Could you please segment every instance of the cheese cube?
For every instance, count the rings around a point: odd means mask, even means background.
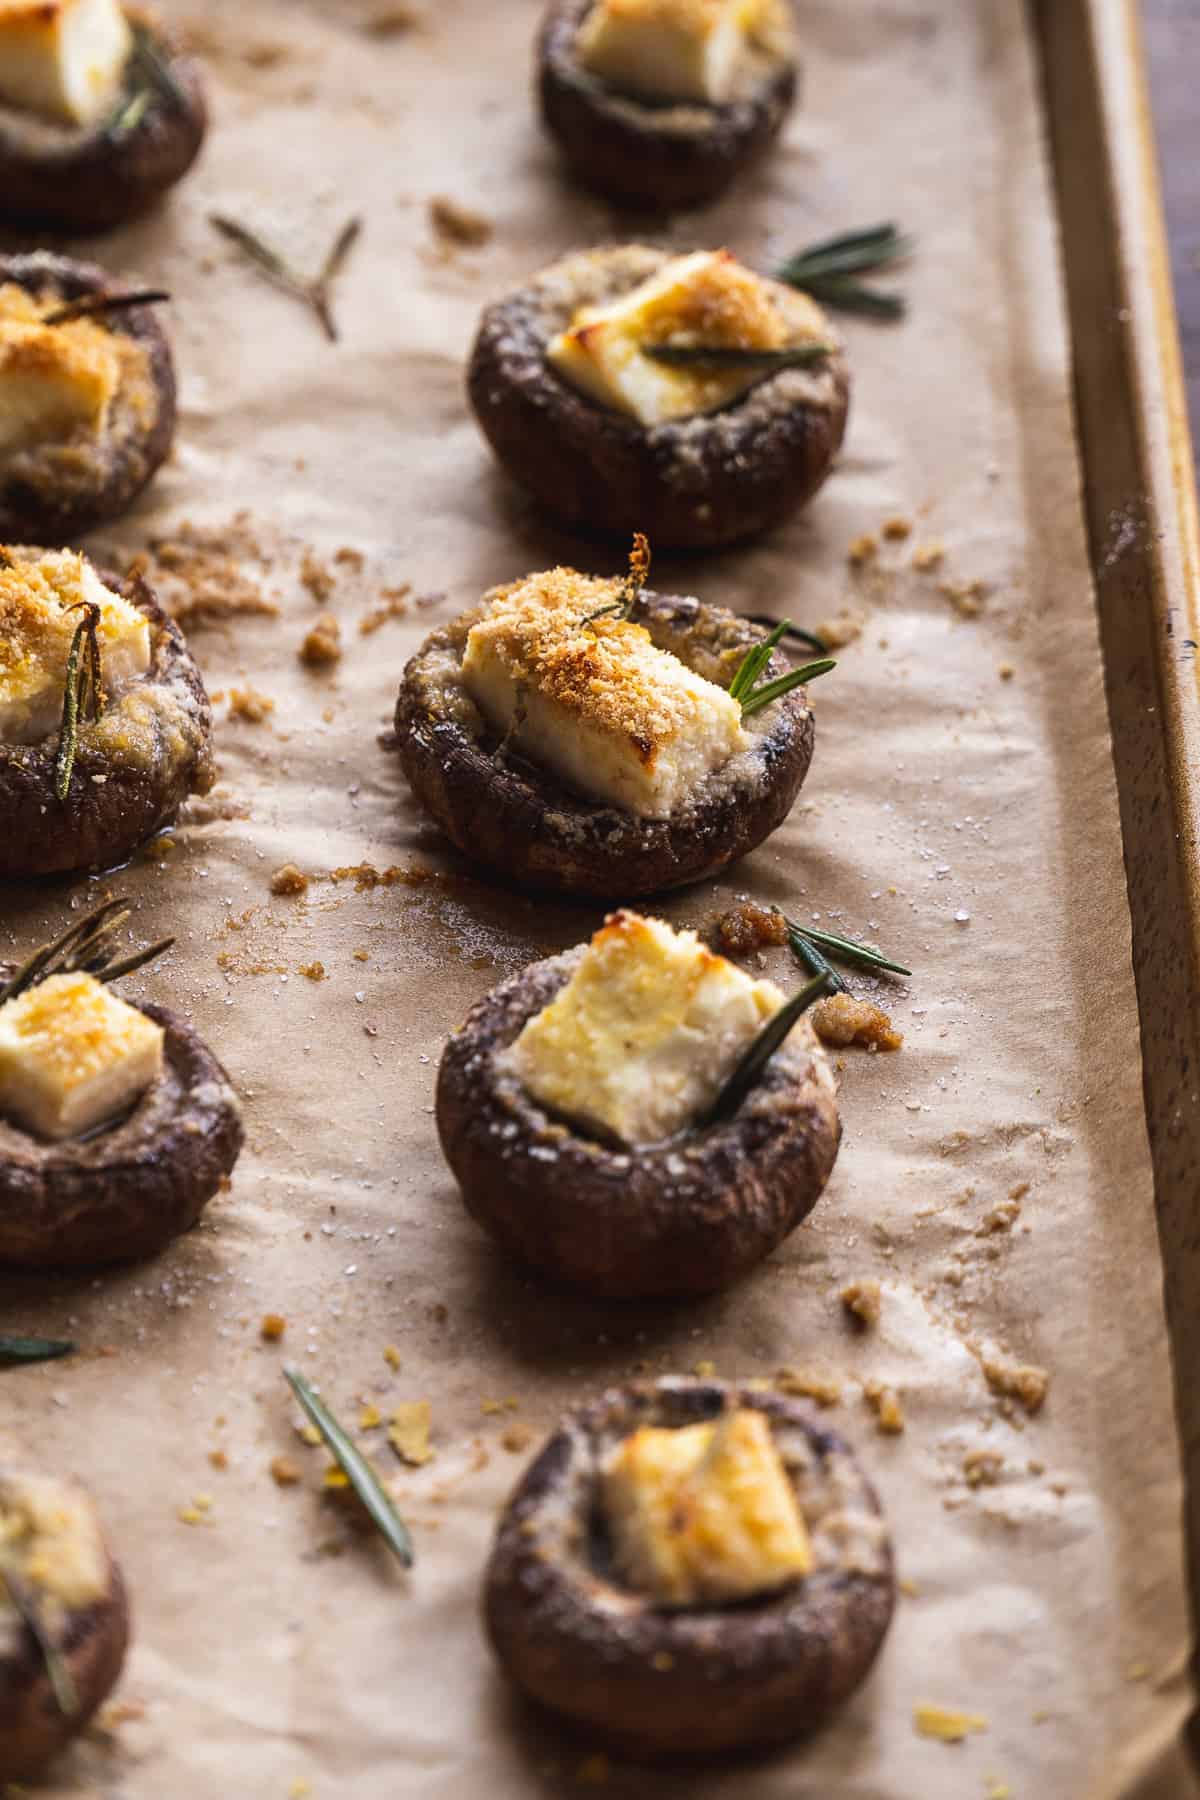
[[[0,456],[69,438],[81,430],[96,438],[103,432],[120,379],[120,364],[109,335],[90,324],[82,330],[0,318]]]
[[[105,1597],[110,1581],[110,1562],[95,1512],[84,1491],[55,1478],[10,1466],[0,1476],[0,1558],[43,1596],[63,1608],[74,1609],[90,1606]],[[6,1596],[0,1586],[0,1620]]]
[[[94,126],[115,106],[133,47],[133,33],[118,0],[0,0],[0,102],[70,126]]]
[[[725,250],[695,253],[670,259],[657,273],[607,305],[581,308],[546,350],[547,359],[562,377],[599,404],[630,415],[647,427],[725,407],[763,378],[763,369],[721,368],[715,364],[670,365],[643,354],[643,346],[671,345],[745,349],[779,349],[795,337],[794,327],[783,316],[766,283]],[[815,339],[819,333],[820,313],[806,305],[796,313]]]
[[[575,44],[580,64],[600,80],[627,94],[657,101],[695,101],[718,105],[730,100],[746,49],[767,10],[766,0],[602,0],[588,13]]]
[[[26,1131],[54,1140],[78,1137],[125,1110],[160,1076],[163,1064],[163,1028],[86,973],[55,974],[0,1007],[0,1113]]]
[[[686,1607],[733,1602],[772,1591],[807,1576],[813,1569],[811,1544],[793,1485],[778,1453],[766,1416],[750,1408],[727,1412],[719,1421],[672,1429],[643,1427],[622,1441],[613,1454],[603,1477],[604,1502],[618,1571],[631,1586],[667,1607]]]
[[[724,691],[654,644],[643,626],[610,618],[584,623],[588,616],[620,599],[619,585],[558,569],[531,576],[492,595],[486,612],[469,633],[462,666],[465,687],[489,723],[512,744],[584,794],[641,817],[667,817],[683,803],[701,780],[749,744],[739,705]]]
[[[84,556],[64,550],[25,559],[8,552],[9,566],[0,565],[0,742],[34,743],[54,732],[60,722],[67,665],[72,639],[84,615],[75,608],[81,600],[96,604],[102,609],[97,629],[104,690],[108,696],[149,669],[151,656],[150,623],[140,610],[105,586]]]
[[[781,992],[769,981],[757,981],[707,948],[692,931],[676,932],[659,920],[624,911],[612,915],[594,936],[569,981],[550,1004],[528,1022],[503,1059],[539,1103],[585,1128],[609,1134],[628,1144],[660,1143],[696,1119],[714,1100],[743,1051],[784,1002]]]

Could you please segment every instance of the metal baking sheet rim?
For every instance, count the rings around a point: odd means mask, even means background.
[[[1195,1688],[1197,1668],[1195,1619],[1200,1616],[1200,1394],[1188,1375],[1200,1365],[1200,850],[1200,551],[1194,457],[1137,0],[1032,0],[1053,151],[1074,360],[1076,414],[1121,812],[1144,1058],[1144,1085],[1184,1472]],[[1200,1725],[1193,1710],[1189,1733],[1193,1759],[1200,1763]]]

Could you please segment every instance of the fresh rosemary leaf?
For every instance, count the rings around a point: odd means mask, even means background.
[[[619,598],[588,615],[580,621],[580,630],[596,620],[609,617],[621,621],[628,620],[650,573],[651,563],[651,549],[647,538],[642,532],[635,532],[629,559],[629,569],[622,582]]]
[[[66,303],[43,316],[42,323],[47,326],[61,325],[80,318],[102,315],[143,305],[159,304],[171,300],[171,295],[164,290],[145,290],[118,294],[85,295]]]
[[[176,77],[168,58],[164,57],[150,27],[142,21],[135,24],[134,66],[143,74],[152,97],[162,98],[177,110],[186,110],[189,105],[188,97]]]
[[[78,1694],[68,1666],[55,1644],[32,1589],[13,1569],[0,1558],[0,1581],[6,1589],[15,1610],[36,1644],[60,1712],[64,1718],[71,1718],[77,1713],[79,1705]]]
[[[828,277],[810,284],[806,290],[815,298],[834,309],[894,321],[904,318],[907,309],[905,299],[895,291],[873,288],[845,277]]]
[[[791,639],[802,644],[818,656],[828,655],[829,646],[819,635],[787,621],[783,621],[782,637]],[[780,622],[770,616],[753,614],[747,616],[751,622],[773,630]]]
[[[853,966],[858,966],[869,971],[884,971],[907,977],[913,973],[910,969],[891,960],[873,948],[835,934],[819,930],[809,924],[803,924],[787,919],[789,932],[800,936],[829,954]]]
[[[284,1374],[302,1408],[329,1448],[377,1528],[404,1567],[411,1567],[414,1559],[413,1543],[409,1531],[375,1472],[304,1377],[297,1370],[285,1369]]]
[[[818,343],[770,349],[697,345],[664,344],[641,345],[642,354],[648,358],[674,367],[705,366],[757,370],[766,373],[782,369],[811,367],[827,359],[831,352],[831,346]]]
[[[904,315],[905,302],[899,294],[870,287],[854,277],[879,271],[912,253],[915,240],[902,234],[894,224],[886,224],[836,236],[813,245],[789,259],[776,272],[778,280],[807,292],[831,307],[893,320]]]
[[[776,624],[767,637],[751,647],[736,672],[728,690],[731,698],[737,700],[745,698],[751,691],[769,662],[773,650],[784,634],[786,626],[785,622]]]
[[[154,100],[154,90],[149,87],[142,87],[127,101],[122,102],[106,128],[111,136],[121,136],[135,130],[145,117]]]
[[[113,961],[116,947],[112,941],[116,933],[130,917],[130,909],[122,899],[117,898],[107,902],[74,924],[57,939],[41,947],[0,986],[0,1004],[21,994],[53,974],[86,971],[105,984],[140,968],[171,946],[175,940],[168,938],[118,961]]]
[[[827,971],[813,979],[769,1019],[748,1047],[723,1086],[712,1106],[700,1123],[704,1126],[713,1125],[731,1117],[760,1078],[767,1064],[803,1013],[823,995],[836,991],[831,984],[832,971]]]
[[[78,746],[78,731],[81,720],[97,718],[102,702],[100,655],[97,628],[101,615],[99,606],[90,602],[80,602],[84,616],[74,635],[69,653],[65,681],[59,745],[55,765],[55,793],[60,803],[66,802]]]
[[[805,665],[751,691],[742,701],[743,718],[750,717],[797,687],[804,685],[827,674],[837,667],[836,659],[825,658]]]
[[[831,965],[819,949],[798,930],[790,929],[788,942],[793,953],[812,976],[826,975],[829,981],[831,993],[848,991],[847,983]]]
[[[30,1365],[58,1359],[73,1354],[78,1347],[74,1342],[30,1337],[0,1336],[0,1368]]]
[[[220,214],[210,214],[210,224],[235,245],[275,283],[311,308],[329,340],[336,343],[339,334],[332,310],[332,288],[363,228],[361,218],[351,218],[340,229],[317,275],[310,279],[301,274],[277,251],[256,233],[238,221]]]

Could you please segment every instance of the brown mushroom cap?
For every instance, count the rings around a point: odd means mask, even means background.
[[[146,1003],[138,1008],[165,1028],[163,1074],[118,1122],[80,1139],[49,1143],[0,1118],[0,1267],[41,1268],[79,1267],[149,1257],[192,1225],[235,1165],[244,1137],[239,1103],[223,1068],[191,1025],[167,1009]]]
[[[779,44],[756,55],[742,90],[729,104],[654,104],[619,94],[595,78],[581,65],[576,48],[578,33],[595,0],[551,0],[538,44],[538,84],[543,120],[560,145],[577,180],[624,206],[665,212],[700,206],[715,200],[733,180],[749,169],[776,139],[797,96],[798,74],[787,31],[781,31]],[[790,3],[779,9],[790,23]]]
[[[24,878],[112,866],[126,856],[173,814],[189,793],[207,793],[215,777],[211,748],[212,713],[201,675],[178,627],[161,610],[150,588],[141,578],[124,579],[98,569],[104,583],[138,607],[152,621],[151,662],[146,675],[126,689],[95,724],[82,725],[70,789],[63,803],[55,795],[55,770],[59,733],[31,745],[0,744],[0,879]],[[129,701],[142,715],[136,729],[123,733],[121,708]]]
[[[502,466],[550,512],[580,533],[621,536],[643,529],[661,549],[704,549],[745,539],[771,528],[808,501],[826,479],[845,433],[851,381],[845,353],[832,327],[827,328],[833,353],[816,368],[777,370],[723,410],[649,426],[592,400],[563,379],[546,359],[547,348],[581,306],[607,303],[638,285],[670,260],[671,252],[640,245],[569,255],[485,310],[469,363],[468,392],[478,422]]]
[[[0,108],[0,218],[13,224],[83,234],[108,230],[144,212],[187,172],[199,153],[207,128],[207,112],[200,70],[193,60],[180,54],[172,38],[148,22],[137,8],[125,8],[133,28],[146,34],[171,75],[175,94],[156,93],[136,123],[124,130],[115,129],[116,116],[133,100],[140,84],[136,62],[131,59],[123,92],[110,119],[95,127],[74,128],[48,123],[10,108]]]
[[[792,1399],[722,1383],[669,1379],[615,1390],[569,1414],[521,1479],[501,1518],[485,1581],[484,1613],[491,1642],[506,1673],[533,1697],[618,1749],[640,1757],[688,1757],[776,1744],[820,1726],[864,1679],[886,1635],[895,1599],[890,1540],[874,1493],[848,1446]],[[795,1585],[737,1605],[666,1610],[616,1581],[598,1492],[603,1463],[622,1438],[644,1425],[678,1427],[714,1417],[730,1405],[756,1409],[770,1420],[776,1445],[794,1482],[818,1563],[813,1573]]]
[[[461,665],[469,630],[480,614],[473,610],[433,633],[405,669],[395,716],[397,744],[405,774],[418,800],[463,853],[529,887],[624,901],[707,878],[760,844],[785,819],[808,772],[815,728],[804,690],[795,690],[745,722],[753,745],[699,785],[688,803],[663,820],[645,818],[581,797],[542,768],[501,747],[461,683]],[[727,611],[689,598],[642,592],[631,616],[648,630],[654,642],[706,678],[726,688],[748,649],[765,635],[761,628]],[[785,661],[775,656],[769,669],[772,676],[785,673]]]
[[[43,1653],[31,1633],[7,1605],[0,1585],[0,1784],[35,1779],[62,1749],[84,1730],[115,1684],[123,1666],[130,1630],[128,1599],[120,1570],[105,1543],[106,1579],[100,1597],[85,1606],[42,1608],[44,1621],[51,1626],[53,1642],[73,1683],[78,1706],[69,1714],[64,1713],[53,1690]],[[103,1539],[91,1502],[75,1483],[55,1480],[54,1485],[73,1506],[83,1505],[92,1529]],[[7,1491],[19,1493],[32,1472],[7,1465],[0,1466],[0,1506]]]
[[[815,1206],[835,1162],[841,1133],[833,1077],[807,1021],[801,1021],[732,1118],[718,1125],[685,1131],[659,1145],[613,1148],[572,1128],[546,1112],[497,1057],[566,984],[585,951],[583,946],[532,965],[479,1002],[442,1053],[435,1112],[441,1144],[470,1213],[512,1254],[553,1278],[608,1299],[697,1295],[728,1287],[778,1246]]]
[[[126,512],[170,452],[176,421],[176,386],[172,351],[153,307],[140,306],[106,315],[104,322],[112,333],[132,340],[146,351],[146,372],[136,394],[119,390],[102,437],[94,448],[69,441],[59,445],[41,445],[0,459],[0,539],[61,545]],[[70,301],[87,296],[129,292],[129,284],[115,279],[100,266],[41,251],[0,257],[0,286],[12,283],[35,295],[45,293]]]

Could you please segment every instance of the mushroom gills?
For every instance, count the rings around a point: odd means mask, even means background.
[[[769,0],[599,0],[582,24],[576,44],[579,61],[584,70],[622,93],[651,101],[723,104],[732,97],[747,49],[769,11]]]
[[[96,125],[110,111],[119,94],[134,42],[131,27],[118,0],[0,0],[0,102],[70,127]]]
[[[106,586],[86,558],[72,551],[23,553],[9,549],[0,563],[0,744],[36,743],[50,735],[59,724],[71,645],[88,604],[100,608],[96,629],[104,693],[110,701],[118,689],[148,672],[151,660],[151,628],[146,614]]]
[[[642,1427],[620,1442],[609,1459],[602,1476],[603,1500],[616,1570],[627,1583],[662,1606],[683,1608],[739,1602],[799,1581],[813,1571],[813,1552],[796,1490],[774,1442],[769,1421],[761,1412],[741,1408],[724,1412],[718,1420],[676,1428]]]
[[[55,974],[0,1006],[0,1113],[28,1132],[55,1141],[80,1137],[127,1110],[162,1075],[164,1029],[87,973]]]
[[[537,1102],[588,1131],[629,1145],[661,1143],[696,1119],[711,1103],[742,1052],[783,1003],[782,993],[769,981],[756,981],[706,947],[692,931],[676,932],[663,921],[624,911],[611,915],[590,942],[566,986],[524,1028],[500,1060]]]

